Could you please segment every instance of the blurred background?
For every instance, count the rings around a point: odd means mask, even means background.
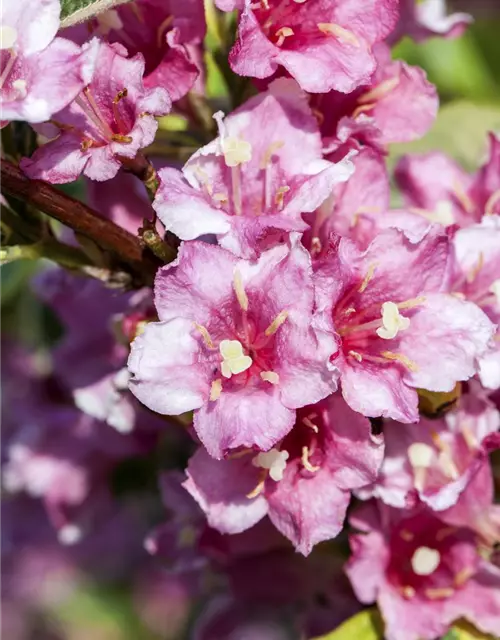
[[[161,569],[161,563],[142,550],[142,541],[149,525],[158,520],[158,504],[145,505],[140,493],[130,501],[127,513],[118,513],[110,525],[124,540],[119,549],[110,544],[106,531],[88,555],[54,545],[43,513],[32,509],[32,520],[23,522],[28,532],[38,528],[40,544],[33,548],[28,548],[21,561],[7,567],[18,591],[37,606],[21,613],[21,617],[30,616],[30,636],[18,627],[17,613],[12,605],[4,610],[5,640],[88,640],[166,640],[192,637],[192,625],[201,604],[190,595],[193,591],[192,576],[165,573]],[[500,131],[500,0],[449,0],[449,10],[470,12],[476,19],[464,36],[456,40],[432,39],[420,44],[404,39],[394,50],[394,57],[403,59],[426,70],[431,81],[437,85],[441,99],[441,109],[434,127],[422,140],[407,145],[396,145],[390,150],[389,162],[391,167],[401,154],[413,151],[442,150],[472,172],[484,160],[487,148],[486,133],[491,130]],[[35,298],[30,289],[30,280],[40,266],[36,261],[20,259],[1,266],[2,344],[19,341],[28,348],[42,354],[61,336],[61,327],[48,309]],[[144,461],[121,471],[116,480],[116,491],[127,491],[127,478],[133,475],[139,488],[155,487],[154,468]],[[215,98],[224,91],[223,82],[212,57],[207,55],[209,93]],[[181,466],[183,454],[175,442],[166,446],[162,466]],[[84,197],[84,185],[68,186],[72,195]],[[4,506],[4,517],[13,521],[12,504]],[[9,535],[4,535],[2,553],[9,555]],[[16,531],[16,538],[23,537],[23,532]],[[36,592],[36,598],[28,598],[30,592]]]

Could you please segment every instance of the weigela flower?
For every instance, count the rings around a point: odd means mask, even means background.
[[[500,322],[500,215],[486,215],[479,224],[473,225],[457,231],[453,238],[453,243],[455,258],[454,276],[451,283],[451,289],[454,294],[471,301],[480,307],[497,327],[497,331],[490,349],[480,358],[478,374],[482,384],[489,389],[500,389],[500,334],[498,328]]]
[[[402,508],[414,505],[418,498],[434,510],[444,510],[455,504],[462,493],[488,458],[488,452],[500,446],[500,415],[492,403],[475,395],[467,394],[461,398],[459,407],[446,415],[443,419],[421,419],[418,424],[411,425],[389,422],[383,426],[386,443],[386,452],[379,476],[372,487],[363,489],[360,493],[361,497],[375,496],[390,506]]]
[[[156,422],[149,414],[145,420],[144,410],[128,390],[129,373],[126,368],[129,342],[135,335],[135,329],[148,316],[143,308],[150,300],[142,301],[144,291],[134,295],[117,293],[105,288],[100,282],[75,276],[62,269],[51,269],[37,276],[35,291],[55,313],[64,326],[65,334],[52,351],[54,371],[71,393],[76,406],[85,413],[105,422],[119,432],[128,433],[139,425],[153,426]],[[135,327],[129,330],[131,322]]]
[[[167,114],[171,105],[167,92],[161,88],[147,89],[143,87],[144,60],[141,54],[127,60],[125,49],[120,44],[109,45],[103,42],[99,44],[96,70],[91,81],[70,105],[55,115],[49,123],[37,127],[37,131],[49,138],[54,138],[36,150],[32,157],[22,159],[20,166],[29,178],[43,179],[53,183],[63,183],[76,180],[81,173],[94,180],[107,180],[113,178],[121,167],[122,159],[133,159],[139,150],[153,142],[158,124],[153,116]]]
[[[33,123],[43,122],[70,103],[82,89],[91,80],[94,69],[96,50],[95,46],[88,45],[81,48],[66,39],[55,37],[59,27],[60,0],[20,0],[2,3],[0,11],[0,104],[2,112],[1,116],[3,121],[22,120]]]
[[[446,0],[400,0],[400,18],[396,28],[390,37],[390,41],[396,41],[407,34],[416,41],[421,41],[430,37],[439,36],[447,38],[455,38],[461,36],[473,20],[471,15],[464,13],[455,13],[447,16],[446,5]]]
[[[306,0],[289,2],[285,0],[246,0],[239,22],[237,41],[230,53],[229,62],[234,72],[240,75],[261,78],[270,77],[281,65],[307,92],[320,93],[334,89],[347,94],[360,85],[367,82],[375,69],[376,63],[372,50],[374,44],[384,39],[394,27],[398,17],[397,0]]]
[[[79,42],[85,41],[89,36],[89,32],[94,33],[109,43],[117,42],[126,47],[131,56],[140,53],[144,56],[145,62],[144,84],[146,88],[162,87],[167,90],[172,100],[180,100],[193,86],[200,73],[196,58],[196,48],[204,38],[206,27],[202,0],[184,0],[177,2],[170,0],[136,0],[99,14],[84,24],[67,30],[66,35]]]
[[[159,172],[161,183],[153,205],[165,227],[184,240],[190,240],[205,234],[216,234],[220,245],[240,256],[250,258],[257,257],[260,249],[272,246],[290,231],[304,231],[307,227],[300,214],[312,211],[324,201],[337,183],[347,180],[353,169],[348,161],[335,165],[322,159],[321,140],[316,121],[307,103],[306,97],[293,80],[281,79],[272,84],[269,91],[252,99],[221,122],[221,136],[192,156],[181,172],[172,168],[165,168]]]
[[[440,152],[433,152],[423,155],[405,156],[399,162],[395,171],[395,178],[400,189],[411,212],[432,222],[447,226],[455,224],[465,226],[481,221],[483,215],[500,214],[500,137],[490,133],[489,138],[490,149],[488,160],[475,175],[469,175],[455,162]]]
[[[485,353],[494,330],[493,325],[479,307],[447,293],[450,249],[448,237],[431,229],[419,242],[412,242],[401,231],[389,229],[379,233],[365,251],[360,251],[350,239],[333,236],[328,251],[316,264],[315,285],[317,306],[316,327],[334,334],[339,348],[331,361],[340,369],[342,394],[353,409],[369,417],[384,416],[404,422],[416,422],[418,417],[416,388],[438,391],[451,391],[458,380],[468,379],[476,373],[476,360]],[[436,357],[441,365],[436,367]]]
[[[390,143],[410,141],[421,137],[428,131],[436,117],[439,102],[435,86],[428,82],[425,72],[418,67],[411,66],[399,60],[392,60],[390,50],[386,45],[381,43],[375,49],[377,68],[369,80],[347,95],[336,91],[312,97],[311,104],[320,122],[320,129],[323,137],[324,151],[329,159],[338,160],[350,149],[368,145],[377,149],[384,155],[386,145]]]
[[[251,527],[267,514],[278,530],[291,540],[297,550],[307,556],[317,542],[335,537],[342,528],[346,509],[350,500],[350,490],[366,484],[369,478],[375,478],[383,455],[382,439],[372,436],[369,421],[351,410],[339,395],[334,395],[318,404],[298,410],[296,425],[282,441],[266,452],[244,451],[235,453],[226,460],[215,461],[201,447],[190,460],[187,471],[188,478],[184,485],[206,514],[209,525],[224,533],[238,533]]]
[[[377,602],[385,622],[385,637],[389,640],[431,640],[446,633],[450,624],[459,618],[465,617],[484,633],[497,633],[500,604],[500,570],[484,558],[489,551],[479,547],[479,540],[474,530],[466,526],[454,527],[439,519],[432,511],[422,508],[412,512],[390,509],[384,505],[369,501],[351,516],[350,524],[361,532],[350,537],[353,554],[345,568],[358,598],[365,603]]]
[[[321,346],[311,326],[313,314],[313,292],[310,256],[294,239],[290,248],[284,244],[266,252],[254,263],[238,259],[224,249],[201,242],[183,243],[177,261],[159,270],[155,284],[155,302],[160,322],[150,322],[132,344],[128,366],[132,376],[130,388],[140,401],[157,413],[175,415],[194,410],[194,429],[211,456],[221,458],[228,450],[243,446],[270,450],[294,425],[296,409],[324,398],[336,388],[334,377],[329,370],[327,360],[330,353],[322,340]]]

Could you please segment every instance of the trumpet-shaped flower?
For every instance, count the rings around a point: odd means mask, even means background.
[[[153,116],[167,114],[171,105],[167,92],[163,88],[146,89],[143,84],[144,60],[140,54],[128,60],[126,50],[119,44],[109,45],[103,42],[98,47],[98,64],[92,80],[68,107],[56,114],[50,122],[40,126],[36,129],[51,140],[37,149],[31,158],[23,158],[20,166],[29,178],[43,179],[53,183],[63,183],[75,180],[81,173],[94,180],[108,180],[116,175],[124,160],[135,158],[138,150],[150,144],[154,139],[158,124]]]
[[[313,314],[313,294],[310,258],[305,249],[294,240],[292,246],[282,245],[266,252],[254,263],[238,259],[224,249],[200,242],[181,244],[178,261],[158,271],[155,286],[155,301],[160,322],[150,322],[133,343],[128,365],[132,375],[130,389],[151,410],[164,414],[177,414],[194,410],[194,428],[210,455],[220,459],[228,450],[244,446],[268,450],[284,437],[294,424],[296,409],[324,398],[336,388],[334,377],[329,369],[327,342],[319,342],[311,325]]]

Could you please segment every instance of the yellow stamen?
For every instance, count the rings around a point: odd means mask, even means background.
[[[294,30],[289,27],[283,27],[281,28],[275,32],[275,36],[279,39],[275,42],[276,46],[281,47],[287,37],[290,37],[294,35]]]
[[[195,328],[199,331],[207,347],[211,349],[215,348],[215,346],[207,329],[203,326],[195,322],[193,324]]]
[[[413,298],[397,304],[398,309],[407,309],[422,305],[426,302],[426,297],[422,296],[414,298]]]
[[[483,252],[480,252],[477,262],[467,274],[466,279],[468,283],[473,283],[476,278],[482,269],[484,265],[484,256]]]
[[[275,152],[284,146],[284,141],[275,141],[269,146],[263,155],[260,165],[260,169],[265,169],[271,160],[271,159]]]
[[[128,92],[127,88],[122,89],[124,90],[119,91],[113,100],[113,104],[118,104],[123,98],[127,97],[128,93]]]
[[[353,32],[346,29],[337,24],[333,23],[318,23],[317,25],[319,30],[326,35],[332,35],[339,39],[342,42],[358,47],[360,46],[360,42]]]
[[[277,332],[280,327],[286,320],[288,316],[288,311],[281,311],[267,328],[265,331],[265,336],[270,336]]]
[[[131,136],[124,135],[118,134],[114,134],[110,137],[112,141],[121,143],[126,144],[131,143],[133,139]]]
[[[369,283],[372,279],[376,268],[378,265],[378,263],[372,263],[369,267],[363,281],[358,290],[359,293],[363,293],[366,289]]]
[[[264,479],[260,480],[259,482],[253,490],[247,494],[246,495],[247,499],[252,499],[256,497],[261,494],[263,490],[265,485],[265,477],[264,475]]]
[[[468,425],[462,425],[460,430],[465,441],[470,450],[475,450],[478,446],[478,441],[472,431]]]
[[[0,26],[0,49],[5,50],[12,49],[18,38],[18,33],[16,29],[8,25]]]
[[[399,85],[400,80],[399,77],[393,77],[387,79],[376,86],[362,95],[358,99],[358,104],[365,104],[375,102],[384,97],[388,94]]]
[[[221,193],[217,193],[213,195],[213,199],[221,204],[227,204],[228,202],[228,197],[225,195]]]
[[[410,326],[410,319],[400,314],[398,306],[394,303],[389,301],[384,303],[383,304],[381,310],[383,326],[378,328],[376,331],[377,335],[381,338],[387,340],[393,339],[398,335],[399,331],[404,331]]]
[[[424,592],[425,596],[431,600],[444,599],[453,596],[456,591],[452,588],[448,588],[444,587],[445,588],[427,588]]]
[[[240,306],[243,311],[247,311],[249,304],[247,295],[245,291],[241,275],[239,271],[235,270],[233,278],[233,287]]]
[[[317,472],[320,468],[320,466],[312,465],[309,460],[309,450],[307,446],[303,446],[302,449],[302,454],[301,458],[302,464],[306,470],[307,470],[311,472]]]
[[[456,197],[466,212],[472,214],[474,211],[474,204],[466,192],[461,184],[457,180],[453,186],[453,192]]]
[[[157,46],[159,50],[161,48],[164,41],[165,32],[169,27],[172,23],[174,19],[174,15],[169,15],[163,21],[160,25],[157,30]]]
[[[277,206],[279,210],[283,209],[284,203],[284,197],[286,193],[290,190],[290,187],[286,186],[279,187],[276,192],[275,199],[275,203]]]
[[[418,366],[412,361],[403,354],[395,353],[388,351],[381,352],[381,356],[386,359],[391,361],[395,361],[399,362],[405,366],[409,371],[414,372],[418,372]]]
[[[456,587],[460,587],[464,585],[475,573],[474,569],[468,567],[464,567],[459,573],[455,575],[454,580],[454,584]]]
[[[361,354],[355,351],[352,350],[348,352],[348,356],[349,355],[354,358],[359,362],[362,362],[363,358]]]
[[[414,534],[411,532],[407,530],[403,530],[400,532],[400,536],[404,541],[411,542],[414,538]]]
[[[403,587],[401,590],[403,597],[407,599],[410,599],[414,597],[416,592],[414,588],[408,585],[408,586]]]
[[[214,401],[218,400],[222,392],[222,381],[221,379],[217,379],[212,382],[210,393],[210,401]]]
[[[262,371],[260,374],[261,379],[268,382],[273,385],[275,385],[279,384],[279,376],[276,372],[270,371]]]
[[[302,421],[304,425],[310,428],[316,433],[320,432],[318,426],[313,423],[311,419],[306,417]]]
[[[352,118],[356,119],[360,114],[368,112],[372,110],[376,105],[376,103],[369,103],[365,104],[362,104],[357,106],[354,110],[351,115]]]
[[[491,195],[488,199],[485,205],[485,215],[493,215],[494,213],[494,208],[500,199],[500,189],[491,194]]]

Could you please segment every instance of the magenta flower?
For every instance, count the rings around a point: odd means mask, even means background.
[[[149,323],[133,343],[128,365],[132,376],[130,388],[142,403],[158,413],[175,415],[194,410],[194,428],[210,455],[220,459],[228,450],[243,446],[268,450],[289,432],[295,421],[295,409],[323,399],[337,387],[327,362],[330,344],[320,343],[311,327],[313,313],[313,291],[310,257],[296,241],[291,248],[282,245],[266,252],[254,263],[238,259],[224,249],[199,242],[181,244],[178,261],[158,271],[155,286],[155,301],[160,322]]]
[[[398,163],[395,174],[396,180],[411,211],[429,221],[447,226],[454,224],[465,226],[480,221],[484,214],[500,214],[500,138],[494,134],[489,135],[490,150],[488,160],[475,175],[469,175],[452,160],[442,153],[434,152],[419,156],[405,156]]]
[[[395,41],[406,35],[408,35],[418,42],[434,36],[440,36],[446,38],[455,38],[461,36],[473,20],[471,15],[464,13],[455,13],[447,16],[446,7],[446,0],[400,0],[400,18],[394,33],[390,36],[390,41]]]
[[[246,0],[239,24],[237,41],[230,53],[229,62],[234,72],[240,75],[261,78],[270,77],[281,65],[307,92],[322,93],[333,89],[346,93],[353,91],[356,87],[368,81],[376,66],[372,50],[373,45],[385,38],[395,26],[398,17],[397,0],[310,0],[289,2],[284,0]]]
[[[313,96],[312,105],[320,118],[324,149],[330,159],[338,160],[346,154],[349,149],[368,145],[373,147],[384,155],[387,143],[406,142],[420,138],[429,130],[436,117],[439,103],[436,88],[427,80],[425,72],[418,67],[411,66],[399,60],[392,60],[390,50],[386,45],[381,43],[375,49],[377,68],[369,80],[352,92],[346,95],[338,91],[331,91],[325,94]]]
[[[450,248],[447,237],[431,230],[418,242],[412,243],[401,231],[389,229],[379,233],[363,253],[350,240],[333,236],[327,253],[317,263],[315,277],[317,307],[316,326],[334,335],[339,348],[331,362],[340,369],[343,396],[352,408],[367,416],[385,416],[404,422],[416,422],[418,418],[416,387],[436,391],[451,391],[458,380],[468,379],[476,373],[476,362],[487,350],[494,328],[485,314],[474,304],[445,293],[448,281]],[[436,357],[441,365],[436,368]]]
[[[266,452],[238,452],[227,460],[215,461],[201,447],[191,459],[187,470],[188,478],[184,485],[206,514],[209,525],[223,533],[239,533],[251,527],[267,514],[279,531],[291,540],[297,550],[307,556],[318,542],[335,537],[342,528],[346,509],[350,500],[350,490],[360,487],[376,477],[383,455],[383,439],[372,436],[369,421],[351,410],[339,395],[332,395],[329,399],[299,410],[294,428],[282,441]]]
[[[177,2],[170,0],[136,0],[99,14],[85,24],[67,29],[67,35],[78,42],[86,41],[92,32],[110,43],[119,43],[125,47],[131,56],[141,53],[145,60],[144,84],[146,88],[162,87],[167,90],[173,101],[180,100],[192,87],[200,73],[197,50],[205,35],[206,27],[202,0],[184,0]]]
[[[133,159],[139,150],[153,142],[158,125],[153,115],[164,115],[169,111],[171,104],[167,92],[162,88],[145,89],[143,85],[144,59],[140,54],[128,60],[122,45],[99,43],[96,71],[91,82],[70,105],[55,115],[51,122],[36,128],[46,137],[54,138],[36,150],[32,157],[22,159],[20,166],[29,178],[43,179],[53,183],[63,183],[75,180],[82,173],[91,179],[103,181],[113,178],[121,167],[121,158]]]
[[[96,48],[91,44],[81,48],[66,39],[55,37],[59,27],[60,0],[19,0],[2,3],[0,11],[0,103],[3,121],[24,120],[33,123],[43,122],[70,103],[82,89],[91,80],[95,65]]]
[[[453,243],[455,254],[455,270],[451,285],[453,293],[473,302],[480,307],[497,327],[497,332],[490,348],[479,360],[479,377],[483,386],[489,389],[500,389],[500,344],[498,328],[500,321],[500,215],[485,215],[480,223],[460,230],[454,235]]]
[[[363,603],[377,602],[385,622],[385,637],[389,640],[432,640],[445,634],[452,622],[464,616],[484,633],[496,633],[498,628],[498,612],[500,608],[500,570],[480,554],[476,533],[468,526],[452,527],[424,508],[413,512],[396,510],[371,502],[362,506],[350,519],[350,524],[361,532],[350,538],[352,553],[346,570],[358,598]]]
[[[348,161],[335,165],[322,159],[321,140],[316,121],[307,103],[306,96],[292,80],[280,79],[272,84],[269,91],[252,99],[221,122],[221,136],[194,154],[181,172],[170,167],[160,171],[161,184],[153,205],[165,227],[184,240],[190,240],[205,234],[216,234],[221,246],[242,257],[256,258],[261,250],[281,241],[290,231],[304,231],[307,227],[300,214],[312,211],[328,197],[335,185],[348,179],[354,169]]]
[[[447,414],[445,418],[437,420],[421,419],[417,425],[407,425],[391,422],[384,425],[384,434],[386,441],[386,451],[380,474],[373,486],[362,490],[361,497],[375,496],[392,507],[402,508],[414,505],[418,498],[432,509],[441,511],[454,505],[488,458],[488,453],[494,449],[500,447],[500,436],[497,432],[500,426],[500,415],[492,403],[479,397],[469,394],[461,398],[459,408]]]

